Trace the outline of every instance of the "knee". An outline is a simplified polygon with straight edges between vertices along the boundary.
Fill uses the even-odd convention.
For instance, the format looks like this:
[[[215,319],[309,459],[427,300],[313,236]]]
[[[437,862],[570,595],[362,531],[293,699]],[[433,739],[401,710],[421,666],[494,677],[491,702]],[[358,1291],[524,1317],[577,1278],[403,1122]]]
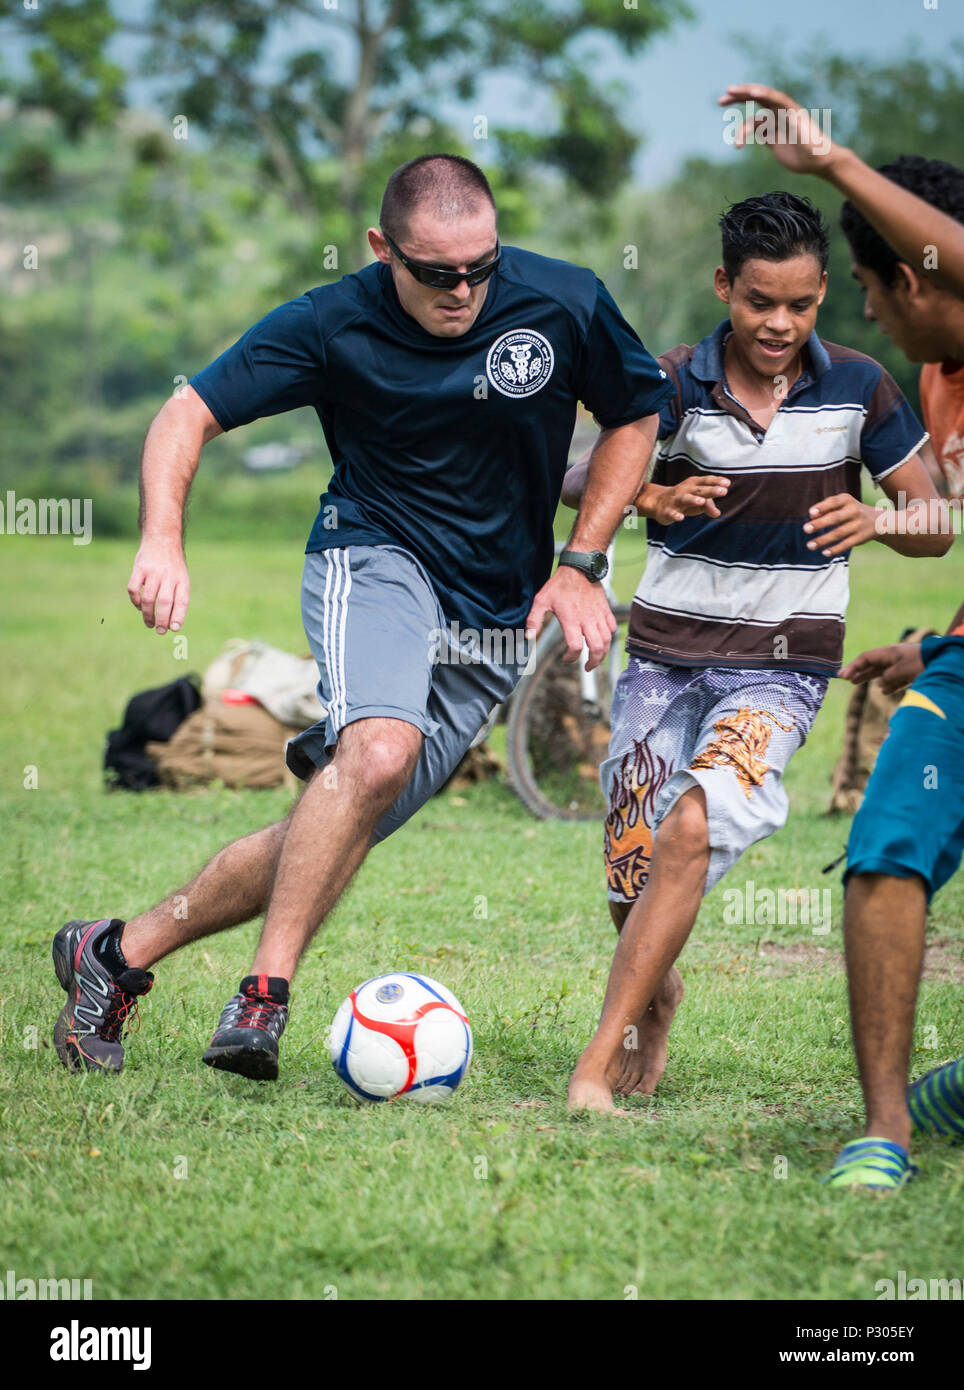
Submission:
[[[656,846],[662,854],[671,853],[675,856],[691,859],[707,855],[709,850],[708,827],[705,797],[701,788],[688,791],[681,797],[659,827],[655,842]]]
[[[422,736],[419,730],[400,721],[391,721],[398,724],[398,728],[384,727],[365,730],[363,735],[351,739],[342,758],[336,751],[336,763],[340,762],[350,777],[353,788],[364,798],[388,805],[400,794],[412,775],[422,745]]]
[[[918,870],[908,867],[905,875],[892,874],[882,871],[858,870],[848,872],[844,894],[845,928],[859,930],[864,920],[869,916],[897,920],[905,906],[922,903],[926,912],[927,900],[927,884]]]

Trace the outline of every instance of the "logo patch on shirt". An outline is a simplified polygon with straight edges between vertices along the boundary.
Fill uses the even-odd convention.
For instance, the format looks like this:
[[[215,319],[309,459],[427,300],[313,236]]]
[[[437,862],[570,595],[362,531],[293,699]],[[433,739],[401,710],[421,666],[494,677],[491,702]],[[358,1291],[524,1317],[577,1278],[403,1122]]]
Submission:
[[[508,396],[528,396],[536,393],[545,385],[552,373],[554,364],[553,349],[546,338],[534,330],[520,329],[507,332],[499,336],[489,349],[486,359],[486,373],[490,382],[501,393]]]

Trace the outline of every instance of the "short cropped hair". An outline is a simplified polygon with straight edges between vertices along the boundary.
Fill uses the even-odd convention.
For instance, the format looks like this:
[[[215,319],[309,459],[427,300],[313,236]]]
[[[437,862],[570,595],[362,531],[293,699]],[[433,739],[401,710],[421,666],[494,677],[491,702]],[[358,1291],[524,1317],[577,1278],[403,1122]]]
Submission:
[[[722,255],[724,268],[730,281],[734,281],[746,260],[756,258],[771,261],[779,261],[810,252],[817,258],[822,272],[826,269],[829,252],[829,229],[825,218],[809,199],[782,190],[746,199],[729,207],[718,219],[722,234]]]
[[[380,213],[380,227],[396,242],[407,235],[411,215],[417,206],[423,206],[443,220],[453,221],[475,214],[486,201],[495,210],[495,201],[487,178],[478,166],[462,156],[443,153],[418,156],[401,166],[389,176],[383,197]]]
[[[960,222],[964,223],[964,171],[948,162],[916,155],[905,155],[877,169],[879,173]],[[856,263],[875,272],[886,287],[892,287],[897,277],[897,267],[902,259],[880,235],[853,203],[845,201],[842,207],[840,222]]]

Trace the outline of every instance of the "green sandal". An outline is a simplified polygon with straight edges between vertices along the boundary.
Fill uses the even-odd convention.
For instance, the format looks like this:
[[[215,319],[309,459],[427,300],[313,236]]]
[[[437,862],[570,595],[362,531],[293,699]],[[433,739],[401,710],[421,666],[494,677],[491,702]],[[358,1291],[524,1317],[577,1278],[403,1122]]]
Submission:
[[[829,1175],[823,1181],[833,1188],[853,1187],[891,1191],[900,1190],[919,1170],[911,1163],[907,1151],[899,1145],[883,1138],[869,1137],[847,1143],[840,1152]]]
[[[934,1069],[910,1086],[907,1095],[908,1106],[915,1129],[919,1132],[945,1137],[957,1142],[964,1141],[964,1057]]]

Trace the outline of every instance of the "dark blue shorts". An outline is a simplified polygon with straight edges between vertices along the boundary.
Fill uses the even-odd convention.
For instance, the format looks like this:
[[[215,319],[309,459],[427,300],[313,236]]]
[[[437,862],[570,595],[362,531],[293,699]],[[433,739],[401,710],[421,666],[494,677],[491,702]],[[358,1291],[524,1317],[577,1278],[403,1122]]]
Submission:
[[[953,876],[964,853],[964,637],[931,637],[921,643],[925,670],[912,684],[894,714],[867,787],[865,798],[850,831],[845,881],[852,874],[880,874],[901,877],[921,876],[929,898]]]

